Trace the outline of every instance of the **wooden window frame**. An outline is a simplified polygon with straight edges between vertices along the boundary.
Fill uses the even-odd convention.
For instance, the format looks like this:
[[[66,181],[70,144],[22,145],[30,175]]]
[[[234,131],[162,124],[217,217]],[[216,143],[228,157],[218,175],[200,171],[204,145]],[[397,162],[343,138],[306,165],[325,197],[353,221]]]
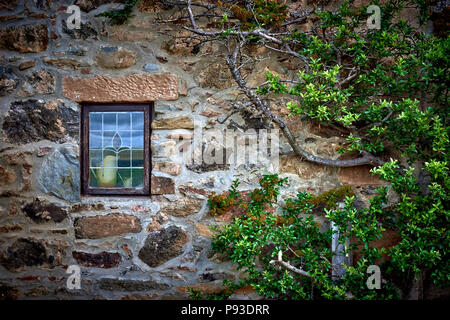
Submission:
[[[150,149],[151,131],[151,125],[154,102],[143,104],[117,103],[95,104],[85,103],[81,105],[81,132],[80,151],[81,195],[100,195],[123,196],[150,196],[150,185],[151,169],[152,165]],[[140,111],[144,112],[144,187],[139,189],[135,188],[102,188],[96,187],[94,188],[89,186],[89,112],[125,112]]]

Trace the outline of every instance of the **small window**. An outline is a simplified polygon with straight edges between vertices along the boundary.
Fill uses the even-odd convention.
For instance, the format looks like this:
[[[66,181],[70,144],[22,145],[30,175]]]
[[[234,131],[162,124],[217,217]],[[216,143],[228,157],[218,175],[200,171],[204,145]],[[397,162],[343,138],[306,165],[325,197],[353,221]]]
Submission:
[[[150,174],[151,162],[149,149],[151,116],[151,105],[83,105],[82,110],[81,175],[82,193],[94,195],[150,195]]]

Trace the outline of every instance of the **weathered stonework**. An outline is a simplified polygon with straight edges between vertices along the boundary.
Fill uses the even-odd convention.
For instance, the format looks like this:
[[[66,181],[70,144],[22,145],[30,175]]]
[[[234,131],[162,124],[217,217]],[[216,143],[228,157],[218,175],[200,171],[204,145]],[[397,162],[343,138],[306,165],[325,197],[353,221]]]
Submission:
[[[86,267],[109,268],[117,267],[121,261],[121,255],[118,253],[105,252],[95,253],[90,253],[73,251],[72,254],[73,258],[80,264]]]
[[[184,197],[183,199],[168,203],[161,209],[161,213],[173,216],[180,217],[184,217],[192,215],[198,213],[202,207],[204,200],[190,197]]]
[[[113,214],[77,218],[74,223],[75,237],[78,239],[97,239],[121,235],[129,233],[137,233],[141,231],[141,224],[139,218],[129,215],[115,213]]]
[[[156,75],[144,75],[135,74],[117,78],[111,78],[103,76],[99,76],[91,78],[79,78],[63,77],[63,94],[68,98],[78,102],[145,102],[157,100],[176,100],[178,97],[178,83],[177,76],[172,74]]]
[[[99,285],[100,289],[104,290],[113,291],[138,291],[159,290],[164,289],[168,287],[167,284],[161,283],[156,282],[152,280],[123,280],[112,278],[104,278],[100,280]]]
[[[15,242],[4,251],[0,258],[0,264],[10,271],[17,271],[24,267],[38,266],[42,265],[48,261],[47,253],[45,248],[43,244],[37,241],[29,239],[19,239]]]
[[[13,92],[17,87],[19,83],[19,79],[18,78],[13,72],[12,68],[1,66],[0,67],[0,96],[4,96],[9,94]]]
[[[30,99],[30,100],[17,101],[12,103],[5,117],[2,128],[4,136],[8,142],[22,144],[39,141],[44,139],[56,142],[65,142],[78,135],[79,129],[78,120],[79,122],[79,112],[67,106],[60,100],[47,101]]]
[[[192,130],[194,129],[194,125],[192,119],[188,117],[179,117],[175,118],[171,118],[163,119],[156,120],[152,122],[152,129],[157,130],[183,129],[188,129]]]
[[[188,241],[188,235],[181,229],[175,226],[171,226],[167,228],[159,231],[151,232],[139,253],[139,258],[144,262],[151,267],[155,267],[160,265],[173,258],[174,258],[182,253],[184,244]]]
[[[40,188],[43,192],[48,193],[60,198],[72,202],[80,201],[80,167],[77,147],[74,145],[67,144],[54,151],[49,155],[47,156],[42,165],[39,177],[39,184]]]
[[[49,42],[48,30],[45,24],[39,25],[25,25],[18,27],[11,27],[3,29],[0,29],[0,49],[12,50],[17,51],[21,53],[35,53],[45,51]]]
[[[39,199],[35,199],[34,201],[24,206],[22,209],[27,215],[29,217],[35,222],[40,223],[51,221],[58,223],[62,221],[67,218],[67,208],[63,208],[53,203],[49,203],[48,201],[40,201]]]
[[[178,9],[166,7],[155,1],[140,0],[128,21],[121,25],[111,25],[107,18],[96,16],[123,1],[92,0],[60,1],[40,0],[0,1],[0,238],[0,299],[176,299],[189,297],[188,286],[206,292],[220,292],[223,279],[238,279],[240,275],[223,255],[211,251],[212,225],[223,225],[242,215],[244,210],[236,204],[222,216],[210,217],[206,199],[213,194],[228,190],[232,180],[238,177],[242,183],[240,191],[245,203],[251,201],[249,194],[260,178],[252,170],[263,172],[266,168],[260,164],[236,166],[227,162],[225,148],[218,143],[203,141],[200,151],[208,153],[215,147],[222,148],[224,155],[223,164],[186,163],[183,152],[193,143],[194,123],[204,129],[227,130],[267,129],[274,127],[266,118],[244,110],[231,116],[222,123],[232,110],[232,104],[243,99],[222,58],[225,52],[223,47],[190,38],[191,33],[176,23],[155,23],[161,19],[171,19],[179,15]],[[92,196],[80,194],[80,113],[83,103],[148,103],[153,103],[151,132],[151,196]],[[290,186],[282,189],[280,198],[284,199],[304,190],[318,194],[348,183],[354,187],[358,204],[365,206],[380,181],[368,173],[369,167],[338,169],[315,165],[293,156],[281,156],[279,175],[289,178]],[[306,150],[326,158],[338,158],[337,147],[346,143],[341,131],[289,117],[284,102],[272,106],[275,113],[284,117],[293,134]],[[298,64],[292,59],[282,60],[264,47],[248,53],[260,56],[261,62],[254,65],[253,70],[242,69],[250,83],[255,86],[265,81],[264,71],[271,70],[285,79],[294,78]],[[67,278],[66,268],[71,265],[82,266],[82,290],[65,290]],[[82,13],[81,29],[70,29],[66,23],[68,2],[80,6]],[[242,288],[236,297],[260,299],[252,289]],[[387,232],[377,245],[390,245],[399,239]],[[290,145],[281,137],[281,151],[290,151]],[[185,38],[169,38],[168,32]]]
[[[136,64],[137,53],[126,49],[121,47],[102,47],[97,53],[95,58],[97,63],[101,68],[108,69],[123,69],[128,68]]]
[[[151,194],[155,195],[164,194],[174,194],[175,192],[175,188],[173,180],[169,178],[158,176],[152,176],[151,181]]]

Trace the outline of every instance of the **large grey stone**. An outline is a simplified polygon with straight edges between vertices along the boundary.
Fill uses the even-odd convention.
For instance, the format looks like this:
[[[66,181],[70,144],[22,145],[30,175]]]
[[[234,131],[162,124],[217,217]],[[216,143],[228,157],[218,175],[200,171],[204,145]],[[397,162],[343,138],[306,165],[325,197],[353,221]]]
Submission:
[[[71,144],[64,144],[57,149],[46,158],[43,163],[40,171],[39,182],[39,186],[43,192],[52,194],[67,201],[76,202],[80,200],[80,168],[78,156],[78,146]]]
[[[141,249],[138,256],[145,263],[151,267],[159,266],[169,260],[174,258],[182,253],[184,244],[188,241],[188,235],[180,228],[175,226],[171,226],[162,230],[151,232],[147,238],[144,245]]]

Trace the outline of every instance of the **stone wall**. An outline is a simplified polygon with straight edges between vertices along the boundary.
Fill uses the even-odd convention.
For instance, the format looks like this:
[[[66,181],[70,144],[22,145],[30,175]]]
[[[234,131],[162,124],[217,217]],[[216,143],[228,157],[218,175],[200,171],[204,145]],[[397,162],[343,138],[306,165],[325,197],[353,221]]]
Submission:
[[[195,165],[184,163],[179,151],[179,135],[188,143],[194,132],[194,122],[204,128],[224,129],[230,126],[246,129],[260,129],[271,125],[263,119],[236,113],[223,124],[217,122],[227,115],[239,94],[221,57],[224,51],[218,44],[203,44],[184,38],[175,39],[169,35],[190,36],[176,24],[158,23],[158,19],[174,19],[178,12],[145,5],[146,1],[141,2],[126,25],[111,26],[105,18],[95,16],[116,6],[113,1],[0,0],[0,298],[43,299],[171,299],[187,297],[186,287],[190,286],[209,292],[216,290],[224,279],[238,280],[242,275],[231,264],[210,250],[212,232],[208,226],[228,223],[228,217],[212,218],[207,211],[207,196],[227,190],[234,178],[240,178],[242,191],[256,188],[259,176],[251,169],[266,169],[261,165]],[[80,110],[82,102],[146,102],[155,101],[151,140],[152,156],[151,197],[108,197],[80,196]],[[290,156],[281,156],[280,173],[289,178],[290,185],[282,189],[282,196],[293,196],[299,190],[306,190],[317,194],[345,184],[353,185],[361,206],[381,182],[370,176],[367,167],[341,169],[321,167]],[[305,149],[317,155],[334,159],[338,158],[337,148],[345,141],[339,133],[295,119],[289,119],[289,125]],[[259,48],[254,54],[260,56],[260,62],[251,70],[246,71],[251,84],[262,82],[266,69],[289,78],[298,67],[295,62]],[[66,26],[66,7],[71,4],[78,4],[83,12],[81,28],[72,30]],[[82,269],[80,290],[67,290],[67,267],[78,264]],[[258,298],[251,290],[241,290],[234,298]],[[285,140],[280,138],[282,152],[289,149]],[[279,105],[272,105],[282,113],[282,101],[276,100]]]

